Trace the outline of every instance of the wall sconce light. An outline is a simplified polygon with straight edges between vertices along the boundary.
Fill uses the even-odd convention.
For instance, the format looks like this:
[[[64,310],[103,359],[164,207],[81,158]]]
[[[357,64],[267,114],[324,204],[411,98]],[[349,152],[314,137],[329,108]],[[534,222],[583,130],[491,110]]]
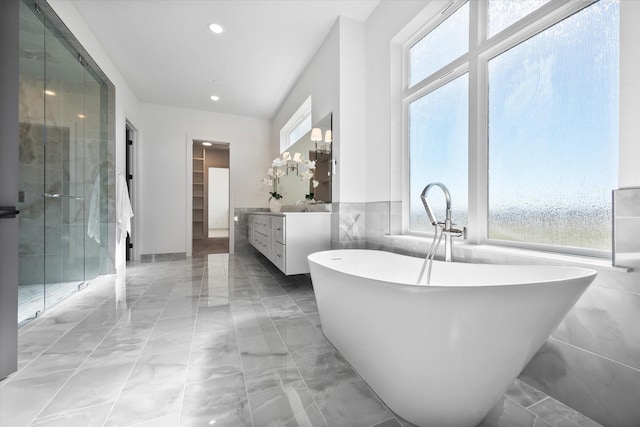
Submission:
[[[324,142],[329,144],[332,143],[332,131],[331,129],[327,129],[325,133],[325,137]]]
[[[320,152],[327,153],[329,152],[329,145],[332,141],[332,131],[328,130],[325,132],[324,143],[319,146],[319,143],[322,143],[323,141],[322,129],[318,128],[313,128],[311,132],[311,141],[315,143],[316,152]]]
[[[286,173],[288,176],[290,172],[296,171],[296,175],[299,175],[299,163],[303,161],[302,154],[300,153],[295,153],[292,159],[290,152],[285,152],[282,156],[286,163]]]
[[[313,128],[311,132],[311,138],[310,136],[311,141],[317,144],[318,142],[322,141],[322,130],[319,128]]]
[[[295,162],[289,161],[287,164],[287,174],[288,176],[290,171],[291,172],[295,171],[297,176],[298,174],[298,166],[299,164]]]

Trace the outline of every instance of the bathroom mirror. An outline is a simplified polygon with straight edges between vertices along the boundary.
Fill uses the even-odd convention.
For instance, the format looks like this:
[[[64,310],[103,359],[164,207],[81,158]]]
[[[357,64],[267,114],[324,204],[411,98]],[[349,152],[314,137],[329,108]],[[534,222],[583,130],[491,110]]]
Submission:
[[[293,157],[295,153],[301,153],[306,159],[315,161],[315,171],[312,180],[301,180],[300,177],[305,168],[301,165],[297,168],[287,168],[287,175],[280,178],[279,188],[284,196],[281,200],[282,205],[294,205],[300,201],[304,202],[306,195],[313,193],[313,198],[316,202],[331,203],[331,186],[332,132],[332,114],[330,113],[314,124],[312,129],[286,150]],[[318,186],[313,189],[313,180],[318,181]]]

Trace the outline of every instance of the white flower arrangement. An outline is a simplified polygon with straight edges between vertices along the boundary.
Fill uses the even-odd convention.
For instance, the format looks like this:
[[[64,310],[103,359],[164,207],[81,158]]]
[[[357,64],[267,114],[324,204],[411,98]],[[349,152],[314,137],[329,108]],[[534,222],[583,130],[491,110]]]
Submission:
[[[307,168],[303,172],[299,173],[299,178],[304,181],[313,179],[315,169],[315,161],[305,160],[301,153],[295,153],[292,157],[290,152],[285,152],[279,157],[273,159],[271,166],[267,171],[268,177],[262,179],[260,188],[268,187],[270,196],[269,201],[273,198],[280,199],[284,196],[278,190],[278,186],[280,182],[280,178],[286,175],[288,168],[297,169],[302,165]],[[314,189],[318,186],[317,181],[313,180],[312,184]],[[295,166],[290,165],[293,162]]]

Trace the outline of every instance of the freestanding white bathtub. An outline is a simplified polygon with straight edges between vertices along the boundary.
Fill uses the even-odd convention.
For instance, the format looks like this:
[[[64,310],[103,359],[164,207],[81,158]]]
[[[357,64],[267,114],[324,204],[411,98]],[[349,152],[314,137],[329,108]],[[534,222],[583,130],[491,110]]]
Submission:
[[[447,427],[473,427],[481,422],[593,280],[597,272],[588,269],[567,267],[523,266],[434,262],[430,285],[415,285],[423,260],[388,252],[369,250],[331,250],[309,255],[310,271],[324,334],[385,403],[398,415],[419,426]]]

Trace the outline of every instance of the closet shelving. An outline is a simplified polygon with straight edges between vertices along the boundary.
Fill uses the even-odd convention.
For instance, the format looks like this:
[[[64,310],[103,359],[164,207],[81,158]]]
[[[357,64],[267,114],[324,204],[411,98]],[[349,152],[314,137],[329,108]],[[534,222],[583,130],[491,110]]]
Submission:
[[[206,203],[205,182],[205,148],[201,146],[194,146],[193,155],[193,209],[192,228],[193,238],[205,238],[207,229],[205,210]]]

